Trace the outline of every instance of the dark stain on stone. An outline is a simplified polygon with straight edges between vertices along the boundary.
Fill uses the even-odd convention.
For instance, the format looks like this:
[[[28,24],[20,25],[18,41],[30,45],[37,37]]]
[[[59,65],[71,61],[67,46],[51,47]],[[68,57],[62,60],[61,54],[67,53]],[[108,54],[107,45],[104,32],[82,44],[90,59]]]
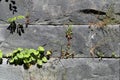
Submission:
[[[106,12],[98,11],[100,10],[88,9],[84,9],[79,11],[80,12],[82,12],[86,14],[93,14],[102,15],[106,15]]]
[[[120,13],[115,13],[116,15],[120,15]]]

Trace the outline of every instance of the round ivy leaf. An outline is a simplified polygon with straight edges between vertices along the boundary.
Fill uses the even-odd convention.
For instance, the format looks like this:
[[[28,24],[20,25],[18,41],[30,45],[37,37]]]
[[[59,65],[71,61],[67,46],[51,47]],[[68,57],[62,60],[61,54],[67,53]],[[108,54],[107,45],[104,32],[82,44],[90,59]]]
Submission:
[[[29,58],[31,59],[31,62],[29,62],[33,65],[37,64],[36,63],[36,59],[33,57]]]
[[[17,60],[18,60],[17,56],[16,56],[12,59]]]
[[[14,56],[15,54],[21,52],[18,50],[14,50],[13,53]]]
[[[37,60],[33,57],[29,58],[33,61]]]
[[[16,50],[21,51],[23,50],[23,48],[19,48]]]
[[[34,49],[29,49],[29,53],[33,53],[37,51]]]
[[[45,64],[47,62],[47,58],[45,57],[43,57],[42,60]]]
[[[42,66],[42,60],[39,60],[38,58],[37,62],[37,66],[38,65]]]
[[[9,60],[9,63],[12,64],[14,63],[14,58],[13,58]]]
[[[34,54],[35,56],[39,55],[39,51],[35,51]]]
[[[29,59],[24,59],[23,61],[25,64],[30,62]]]
[[[52,54],[51,51],[47,51],[46,55],[51,55]]]
[[[24,55],[24,58],[29,58],[30,56],[30,54],[28,53],[24,53],[23,57]]]
[[[44,47],[40,46],[39,48],[38,46],[38,50],[40,53],[44,53],[45,50]]]
[[[16,55],[18,56],[17,57],[20,59],[24,58],[23,57],[23,54],[21,53]]]

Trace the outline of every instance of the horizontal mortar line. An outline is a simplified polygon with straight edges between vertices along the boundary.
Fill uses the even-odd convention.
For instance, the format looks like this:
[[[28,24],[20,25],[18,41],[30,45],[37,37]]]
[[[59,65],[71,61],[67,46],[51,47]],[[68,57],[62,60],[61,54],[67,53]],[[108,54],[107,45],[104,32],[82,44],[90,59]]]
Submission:
[[[38,23],[30,23],[29,25],[28,23],[28,27],[30,25],[55,25],[53,26],[62,25],[86,25],[87,26],[88,25],[89,27],[89,24],[67,24],[69,23],[65,24],[60,23],[62,24],[54,24],[56,23],[52,24],[48,24]],[[112,25],[109,24],[108,26],[120,26],[120,24],[116,24]],[[0,26],[8,26],[10,24],[0,24]],[[25,25],[25,24],[24,23],[24,25]]]
[[[69,23],[65,24],[61,24],[63,23],[59,24],[54,24],[56,23],[52,24],[48,24],[38,23],[31,23],[27,26],[32,25],[51,25],[55,26],[60,25],[84,25],[89,26],[89,24],[67,24]],[[110,25],[111,26],[119,26],[120,24],[113,24],[115,25]],[[109,26],[109,25],[108,25],[108,26]]]
[[[72,57],[75,58],[101,58],[99,57]],[[101,57],[104,58],[109,58],[120,59],[120,57],[114,57],[116,58],[112,57]],[[50,57],[53,58],[60,58],[58,57]],[[71,58],[71,57],[70,56],[70,58]]]
[[[73,57],[73,60],[75,58],[95,58],[99,59],[100,57]],[[116,58],[112,57],[101,57],[102,58],[116,59],[120,59],[120,57],[114,57]],[[56,57],[58,56],[54,56],[50,58],[58,58],[63,59],[65,58]],[[3,56],[3,58],[11,58],[9,57]],[[72,57],[68,57],[71,58],[72,58]]]
[[[60,24],[62,25],[54,25],[42,24],[44,25],[40,24],[37,24],[33,25],[28,25],[28,28],[34,28],[35,26],[40,27],[46,26],[47,27],[59,27],[64,28],[69,25],[65,24],[67,25]],[[77,25],[71,25],[74,27],[79,27],[77,26],[84,28],[82,27],[86,28],[89,28],[90,25],[79,25],[75,24]],[[120,25],[108,25],[109,28],[120,28]],[[4,29],[5,28],[8,26],[10,25],[5,24],[7,25],[1,25],[0,23],[0,28]]]

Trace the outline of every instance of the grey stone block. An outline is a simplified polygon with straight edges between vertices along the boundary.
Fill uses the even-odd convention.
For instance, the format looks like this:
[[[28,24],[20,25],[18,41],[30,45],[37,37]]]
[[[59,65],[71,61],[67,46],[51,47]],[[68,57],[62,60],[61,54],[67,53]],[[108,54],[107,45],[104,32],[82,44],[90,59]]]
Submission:
[[[9,12],[9,3],[11,2],[6,3],[5,1],[0,2],[0,11],[1,9],[0,16],[1,16],[0,19],[6,20],[10,17],[12,17],[18,15],[26,15],[29,11],[30,16],[30,20],[34,22],[33,23],[50,24],[67,24],[71,22],[71,20],[73,24],[87,24],[91,22],[95,22],[98,21],[95,14],[86,14],[78,11],[88,9],[94,9],[98,11],[100,10],[101,11],[105,12],[110,8],[107,6],[111,6],[109,5],[114,4],[114,9],[115,13],[119,13],[120,12],[119,8],[120,2],[119,0],[114,1],[112,0],[91,0],[93,1],[89,0],[51,0],[53,1],[48,0],[44,1],[45,0],[15,0],[16,2],[16,6],[18,7],[18,11],[14,16],[10,10]],[[120,16],[118,15],[117,14],[115,18],[118,20],[120,19]],[[3,23],[2,21],[1,23]]]
[[[24,80],[23,77],[22,71],[20,67],[9,65],[6,64],[6,59],[4,59],[3,62],[3,64],[0,64],[0,80]]]
[[[120,70],[120,59],[110,59],[106,58],[101,61],[99,61],[99,59],[88,58],[84,58],[66,59],[61,59],[60,61],[52,58],[52,59],[49,60],[48,63],[44,64],[42,68],[37,68],[36,65],[31,66],[29,70],[25,70],[21,67],[23,66],[16,66],[8,65],[4,63],[3,65],[0,65],[1,72],[0,73],[0,78],[3,80],[35,80],[97,80],[119,80]],[[7,77],[6,75],[7,73]]]
[[[10,32],[6,30],[6,26],[5,26],[1,28],[1,34],[0,38],[1,42],[0,49],[3,50],[4,54],[8,53],[15,49],[19,47],[26,48],[32,48],[36,49],[40,46],[46,44],[45,49],[47,50],[52,49],[56,51],[56,52],[53,53],[53,56],[59,56],[61,52],[61,45],[63,50],[64,49],[66,48],[67,41],[65,36],[65,32],[67,27],[67,24],[66,27],[64,27],[61,25],[56,26],[50,25],[30,25],[28,29],[27,27],[25,30],[25,33],[20,36],[18,34],[14,33],[13,35],[9,33]],[[96,50],[101,52],[105,54],[106,57],[110,57],[113,52],[115,52],[119,57],[119,40],[120,42],[119,33],[120,33],[118,25],[111,27],[113,26],[109,26],[108,29],[104,29],[108,32],[104,34],[105,33],[100,30],[94,29],[96,30],[92,31],[88,28],[88,25],[73,25],[73,29],[72,27],[73,33],[73,39],[71,41],[71,52],[75,53],[76,56],[83,57],[91,57],[90,54],[89,49],[94,45],[99,45],[97,46],[96,46]]]
[[[99,61],[98,59],[87,59],[83,58],[85,59],[75,59],[61,60],[61,62],[57,61],[59,62],[53,62],[53,66],[52,64],[49,68],[49,66],[46,66],[49,64],[45,64],[43,68],[39,70],[38,68],[36,71],[36,69],[32,67],[30,71],[32,76],[30,77],[34,77],[33,79],[37,80],[41,79],[43,80],[47,79],[52,80],[97,80],[95,79],[100,80],[119,80],[119,71],[120,73],[119,62],[120,62],[118,58],[118,60],[114,59],[103,59],[103,61]],[[38,77],[37,75],[42,75]],[[33,70],[33,74],[32,72]]]

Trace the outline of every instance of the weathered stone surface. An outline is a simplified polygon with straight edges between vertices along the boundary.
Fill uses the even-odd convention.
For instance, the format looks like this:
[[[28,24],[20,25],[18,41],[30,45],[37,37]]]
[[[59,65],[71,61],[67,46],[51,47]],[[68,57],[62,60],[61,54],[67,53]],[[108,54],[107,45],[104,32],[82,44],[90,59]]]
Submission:
[[[4,54],[8,53],[15,49],[19,47],[26,48],[32,48],[37,49],[37,47],[42,45],[46,44],[45,49],[47,50],[52,49],[56,51],[53,55],[55,56],[59,56],[61,51],[61,45],[63,50],[66,48],[67,41],[65,36],[65,32],[67,27],[67,24],[66,27],[64,27],[61,25],[56,26],[48,25],[30,25],[28,29],[27,27],[25,30],[25,33],[20,36],[18,34],[14,33],[13,35],[9,33],[10,32],[6,30],[6,26],[0,28],[1,32],[0,30],[1,35],[0,38],[1,42],[0,49],[3,50]],[[73,38],[71,41],[71,52],[73,52],[77,55],[75,56],[86,57],[90,57],[90,55],[89,51],[92,46],[97,45],[96,48],[97,51],[104,53],[106,57],[110,57],[113,52],[114,52],[119,56],[120,53],[119,52],[120,35],[119,35],[120,33],[118,25],[111,27],[113,26],[109,26],[108,29],[103,30],[103,33],[102,30],[97,30],[91,31],[88,27],[88,25],[73,25],[73,29],[72,27],[73,33]]]
[[[57,25],[58,24],[87,24],[91,22],[95,22],[99,21],[96,16],[99,15],[101,17],[105,16],[103,14],[93,13],[92,11],[88,13],[82,12],[80,11],[86,9],[91,10],[102,11],[103,13],[107,12],[111,4],[114,4],[114,9],[115,13],[113,17],[117,19],[119,22],[120,16],[120,8],[119,10],[120,4],[120,0],[15,0],[18,12],[13,15],[11,10],[10,12],[9,8],[10,0],[6,3],[5,0],[1,0],[0,5],[0,24],[0,37],[0,50],[2,50],[4,54],[6,54],[10,52],[14,49],[19,47],[26,48],[32,48],[37,49],[38,46],[46,44],[45,49],[52,49],[57,51],[53,53],[53,56],[59,56],[61,51],[61,45],[64,50],[65,48],[67,43],[65,36],[65,32],[66,28],[61,25]],[[98,58],[75,58],[73,59],[65,59],[57,60],[51,59],[48,63],[44,64],[42,68],[40,69],[36,68],[36,64],[35,66],[31,66],[29,70],[24,70],[22,66],[15,66],[6,64],[6,60],[4,58],[4,61],[2,65],[0,65],[0,80],[118,80],[120,79],[119,74],[120,76],[120,58],[104,58],[100,62]],[[120,27],[118,27],[118,25],[111,26],[106,28],[107,29],[102,30],[94,29],[92,32],[89,28],[88,30],[88,25],[73,25],[73,33],[72,46],[71,50],[74,52],[76,57],[91,57],[89,52],[91,47],[99,44],[99,46],[96,46],[95,55],[98,51],[104,53],[105,57],[110,57],[113,52],[118,56],[120,56]],[[16,33],[12,35],[6,29],[7,25],[3,25],[8,18],[19,15],[25,15],[28,13],[30,14],[30,18],[31,24],[36,24],[34,25],[30,25],[29,28],[25,29],[25,34],[21,35],[23,36],[19,36]],[[57,24],[55,25],[57,26],[49,25],[36,25],[38,24]],[[21,23],[24,23],[24,20],[22,20]]]
[[[21,68],[19,67],[8,65],[6,65],[6,59],[2,60],[4,61],[3,64],[0,65],[0,79],[3,80],[23,80],[23,76]]]
[[[71,22],[74,24],[87,24],[91,22],[95,22],[98,21],[95,14],[87,14],[80,12],[80,10],[89,9],[94,9],[94,10],[106,12],[109,8],[111,4],[114,4],[114,9],[115,13],[120,13],[119,6],[120,8],[120,1],[118,0],[91,0],[93,1],[89,0],[51,0],[53,1],[49,0],[14,0],[16,1],[16,5],[18,8],[18,12],[14,14],[17,15],[25,15],[29,12],[30,13],[31,21],[35,22],[33,23],[50,24],[67,24]],[[1,9],[0,16],[1,16],[0,19],[7,20],[7,18],[11,17],[13,16],[11,11],[9,11],[9,4],[10,2],[7,3],[3,0],[0,3],[0,11]],[[115,18],[119,20],[120,19],[120,15],[116,15],[116,17]]]
[[[12,34],[14,35],[7,34],[10,32],[5,29],[0,33],[2,33],[4,34],[0,37],[4,39],[3,40],[1,44],[1,47],[0,47],[3,51],[4,52],[6,53],[6,51],[8,52],[14,49],[15,48],[19,47],[28,48],[35,48],[35,50],[38,46],[42,45],[47,44],[45,47],[46,49],[50,49],[57,50],[57,52],[55,52],[55,56],[56,55],[60,54],[61,50],[61,45],[63,49],[65,49],[67,42],[65,35],[65,30],[66,32],[67,24],[66,27],[60,26],[43,25],[34,25],[34,27],[32,26],[28,26],[30,27],[25,30],[25,34],[24,34],[21,36],[17,35],[19,34]],[[86,45],[87,39],[88,41],[89,29],[86,27],[88,26],[75,26],[77,27],[73,28],[73,39],[71,40],[72,48],[77,53],[84,53],[84,55],[88,55],[88,51]],[[6,36],[8,37],[5,37]]]
[[[0,70],[1,70],[0,74],[0,78],[3,80],[119,80],[120,70],[120,59],[104,59],[101,61],[98,60],[100,59],[96,59],[88,58],[90,59],[84,58],[78,59],[62,59],[59,61],[60,60],[51,59],[48,63],[44,64],[42,68],[36,68],[36,66],[31,66],[29,70],[25,70],[21,67],[23,66],[14,66],[10,65],[10,66],[4,63],[3,65],[0,65]],[[6,75],[7,73],[7,77]]]
[[[120,54],[120,44],[119,46],[120,40],[120,34],[119,36],[120,32],[120,27],[116,27],[118,26],[114,25],[114,28],[111,24],[110,26],[103,29],[104,30],[100,29],[102,30],[98,29],[94,30],[91,32],[92,36],[91,40],[92,46],[96,46],[96,50],[103,53],[105,56],[111,56],[110,53],[118,53],[116,54],[120,56],[119,52]]]

